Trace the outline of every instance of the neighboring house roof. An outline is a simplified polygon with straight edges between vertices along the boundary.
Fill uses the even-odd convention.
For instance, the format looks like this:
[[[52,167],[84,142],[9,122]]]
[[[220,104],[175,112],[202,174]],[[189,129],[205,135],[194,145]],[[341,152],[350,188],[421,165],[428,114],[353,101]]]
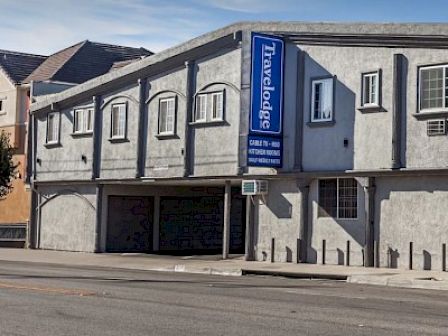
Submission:
[[[30,75],[35,69],[45,61],[46,56],[37,55],[5,50],[0,50],[0,67],[9,79],[13,84],[18,84],[22,83],[24,79]]]
[[[79,84],[98,76],[108,72],[117,62],[128,61],[133,60],[152,55],[153,53],[143,48],[136,48],[93,42],[87,40],[62,50],[50,56],[36,69],[25,79],[25,82],[38,81],[55,81]]]

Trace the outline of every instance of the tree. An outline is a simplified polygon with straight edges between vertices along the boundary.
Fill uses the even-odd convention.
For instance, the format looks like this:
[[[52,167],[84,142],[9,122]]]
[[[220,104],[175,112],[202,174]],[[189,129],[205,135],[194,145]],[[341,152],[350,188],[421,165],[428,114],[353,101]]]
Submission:
[[[0,132],[0,197],[7,195],[12,189],[12,180],[15,178],[17,165],[14,164],[13,159],[13,152],[14,150],[11,146],[9,142],[9,137],[5,131]]]

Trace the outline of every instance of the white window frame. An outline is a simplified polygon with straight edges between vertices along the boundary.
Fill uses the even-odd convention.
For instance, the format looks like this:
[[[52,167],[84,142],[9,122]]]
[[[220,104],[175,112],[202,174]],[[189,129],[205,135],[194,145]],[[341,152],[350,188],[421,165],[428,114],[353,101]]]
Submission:
[[[210,120],[215,121],[223,121],[224,117],[224,91],[220,91],[218,92],[212,92],[211,95],[211,105]],[[221,108],[218,115],[217,113],[215,117],[215,112],[216,107],[215,102],[215,96],[217,100],[219,99]]]
[[[448,64],[442,64],[444,65],[439,65],[425,66],[419,67],[418,72],[418,111],[422,113],[428,112],[441,111],[448,111],[448,107],[447,100],[448,96],[446,90],[447,90],[446,85],[446,78],[448,74]],[[441,107],[430,108],[422,109],[422,71],[427,70],[434,69],[438,68],[442,68],[443,70],[442,78],[443,106]]]
[[[73,115],[73,134],[89,134],[93,133],[94,117],[94,109],[92,108],[87,108],[85,109],[75,109]],[[89,126],[88,120],[89,114],[91,114],[91,123]],[[79,114],[79,118],[78,120],[78,116]]]
[[[341,220],[358,220],[359,218],[359,191],[358,182],[353,178],[330,178],[326,179],[318,179],[317,182],[317,195],[318,193],[317,204],[318,208],[317,215],[318,218],[331,218]],[[340,207],[340,190],[339,192],[340,186],[340,180],[344,180],[342,179],[352,179],[355,181],[356,187],[356,217],[340,217],[339,213]],[[320,181],[323,180],[336,180],[336,217],[328,216],[319,216],[320,198]]]
[[[378,107],[380,104],[379,94],[380,92],[380,75],[378,70],[374,72],[362,73],[362,91],[361,95],[362,99],[362,103],[361,106],[366,107]],[[370,91],[368,92],[366,91],[367,85],[367,80],[369,85]],[[372,86],[373,82],[375,85],[375,90],[371,91]],[[375,97],[374,101],[372,101],[372,95]],[[368,98],[368,102],[367,99],[365,99]]]
[[[208,97],[208,93],[201,93],[196,95],[196,100],[195,98],[196,104],[195,103],[194,121],[197,122],[206,122],[207,120],[207,115]],[[204,110],[201,109],[204,108]]]
[[[334,90],[335,88],[334,77],[326,77],[324,78],[320,78],[312,79],[311,84],[311,106],[310,110],[311,114],[310,118],[311,122],[329,122],[333,121],[334,113]],[[330,102],[331,106],[330,114],[328,118],[322,118],[322,111],[320,112],[321,116],[320,118],[315,118],[314,114],[315,110],[314,108],[315,104],[315,96],[316,94],[315,89],[317,84],[320,84],[324,86],[327,82],[332,84],[329,90],[323,90],[323,99],[319,96],[321,104],[324,101]],[[326,98],[325,94],[330,94],[330,98]]]
[[[84,129],[85,133],[93,133],[94,125],[94,120],[95,116],[94,109],[92,108],[88,108],[84,110]],[[91,122],[89,126],[89,113],[90,115],[90,120]]]
[[[158,117],[159,115],[158,130],[158,134],[161,135],[174,135],[175,133],[176,119],[176,109],[177,111],[176,97],[168,97],[166,98],[161,98],[159,101],[159,110]],[[163,113],[162,108],[161,109],[162,104],[166,104],[166,113],[165,117],[166,125],[165,127],[162,127],[162,111]],[[171,109],[172,114],[171,119],[172,119],[170,123],[168,123],[168,118],[170,114],[170,104],[172,104],[172,111]]]
[[[111,106],[111,139],[125,139],[127,135],[127,104],[125,103],[116,103]],[[119,110],[118,117],[118,121],[115,120],[114,115],[114,108],[116,108],[116,106]],[[115,134],[114,131],[115,127],[114,127],[116,122],[118,122],[119,123],[118,128],[119,133]]]
[[[59,144],[60,130],[60,113],[58,112],[49,112],[47,116],[47,122],[46,139],[46,143],[49,144]],[[50,120],[53,116],[53,129],[50,129]],[[51,134],[52,135],[51,140],[49,136],[49,135]]]

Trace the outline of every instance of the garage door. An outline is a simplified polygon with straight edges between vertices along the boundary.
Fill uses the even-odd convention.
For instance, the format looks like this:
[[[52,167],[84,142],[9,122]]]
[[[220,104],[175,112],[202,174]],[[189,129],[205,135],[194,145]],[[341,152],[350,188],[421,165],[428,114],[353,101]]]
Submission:
[[[152,197],[110,196],[108,202],[108,216],[107,235],[106,250],[110,252],[148,252],[152,251],[153,207],[154,202]]]

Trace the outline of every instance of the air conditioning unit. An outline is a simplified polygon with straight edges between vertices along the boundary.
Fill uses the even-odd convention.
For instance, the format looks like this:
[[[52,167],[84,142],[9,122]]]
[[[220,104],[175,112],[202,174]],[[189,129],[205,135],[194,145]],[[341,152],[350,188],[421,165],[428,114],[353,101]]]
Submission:
[[[264,180],[244,180],[246,181],[242,181],[242,195],[252,196],[255,195],[266,195],[268,192],[268,181]]]

